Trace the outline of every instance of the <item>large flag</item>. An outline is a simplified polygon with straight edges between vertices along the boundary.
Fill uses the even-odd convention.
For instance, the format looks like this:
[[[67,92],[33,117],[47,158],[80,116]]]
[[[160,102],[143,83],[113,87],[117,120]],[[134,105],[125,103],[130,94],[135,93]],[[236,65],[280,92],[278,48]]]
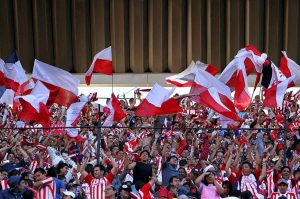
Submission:
[[[0,86],[3,86],[5,81],[4,80],[4,67],[5,63],[0,57]]]
[[[270,88],[275,85],[276,85],[281,82],[285,80],[286,78],[285,76],[280,70],[273,62],[269,61],[269,64],[265,65],[263,68],[262,72],[263,76],[261,81],[261,85],[265,88]]]
[[[199,70],[196,74],[195,81],[191,89],[190,94],[196,96],[191,99],[197,102],[206,106],[207,107],[229,119],[238,121],[242,119],[238,116],[232,101],[231,92],[228,86],[223,83],[210,74],[205,71]]]
[[[50,115],[48,108],[46,106],[50,93],[50,92],[46,86],[42,83],[38,81],[35,86],[31,93],[29,95],[21,96],[17,96],[16,95],[15,100],[19,100],[22,106],[22,110],[19,115],[19,119],[26,121],[31,120],[37,121],[38,122],[44,125],[49,125]]]
[[[209,64],[205,64],[199,61],[196,62],[192,61],[188,68],[183,71],[180,73],[166,78],[166,81],[169,83],[174,85],[178,87],[191,86],[194,80],[196,71],[200,69],[208,72],[213,75],[215,75],[219,72],[218,68],[213,65]]]
[[[35,60],[34,65],[32,76],[32,79],[41,81],[50,91],[50,96],[48,100],[47,105],[51,105],[54,103],[56,103],[60,105],[67,106],[67,107],[74,103],[78,101],[78,86],[80,82],[80,80],[76,78],[70,73],[64,70],[48,64],[42,62],[38,60]]]
[[[112,55],[111,46],[108,46],[110,47],[104,49],[100,52],[95,55],[92,63],[85,75],[85,80],[87,85],[90,85],[91,77],[92,79],[92,74],[95,72],[104,74],[108,75],[112,75]]]
[[[66,127],[75,127],[77,124],[80,117],[80,114],[82,110],[87,103],[88,102],[77,102],[72,104],[71,104],[67,111]],[[73,138],[78,136],[78,129],[74,128],[67,128],[66,131],[67,131],[67,135]]]
[[[251,101],[251,97],[248,88],[247,76],[255,69],[258,75],[255,83],[255,87],[257,85],[260,79],[260,73],[262,73],[264,63],[266,63],[267,55],[260,52],[253,46],[249,45],[244,48],[240,49],[235,57],[226,67],[221,74],[218,79],[222,82],[226,84],[231,90],[231,91],[235,91],[234,99],[234,103],[238,109],[241,111],[248,107]]]
[[[289,84],[294,80],[295,76],[292,76],[283,81],[278,84],[274,84],[273,86],[268,89],[266,89],[264,94],[265,98],[263,102],[263,106],[266,107],[275,108],[277,107],[282,108],[283,101],[285,92],[288,87]]]
[[[146,97],[137,108],[136,112],[135,113],[136,116],[145,117],[150,116],[167,115],[177,113],[182,111],[181,106],[180,108],[179,104],[176,99],[170,97],[174,91],[175,87],[173,89],[169,90],[166,89],[157,84],[156,83]]]
[[[283,56],[282,56],[280,64],[280,69],[282,72],[287,78],[293,76],[294,74],[295,78],[292,83],[292,87],[294,85],[300,85],[300,66],[294,61],[288,57],[285,51],[282,51]]]
[[[111,125],[115,122],[113,121],[119,121],[126,117],[126,113],[124,112],[120,106],[120,102],[119,101],[114,94],[112,92],[110,101],[108,103],[108,107],[110,112],[103,125],[104,126],[113,126]]]
[[[11,89],[15,91],[17,91],[22,84],[23,84],[28,80],[24,70],[18,57],[16,53],[17,52],[13,52],[5,61],[4,67],[0,71],[3,70],[4,74],[3,82],[5,86],[7,89]],[[2,74],[2,72],[0,72],[1,76]],[[3,63],[1,64],[0,62],[0,65],[4,64]]]

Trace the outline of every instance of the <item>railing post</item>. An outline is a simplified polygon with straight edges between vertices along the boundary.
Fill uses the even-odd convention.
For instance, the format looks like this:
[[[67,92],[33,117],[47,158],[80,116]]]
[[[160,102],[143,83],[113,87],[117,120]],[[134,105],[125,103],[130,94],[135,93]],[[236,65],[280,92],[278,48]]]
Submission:
[[[97,134],[97,152],[96,154],[97,164],[100,164],[100,157],[101,141],[101,119],[100,104],[98,104],[98,110],[99,118],[97,126],[98,127]]]

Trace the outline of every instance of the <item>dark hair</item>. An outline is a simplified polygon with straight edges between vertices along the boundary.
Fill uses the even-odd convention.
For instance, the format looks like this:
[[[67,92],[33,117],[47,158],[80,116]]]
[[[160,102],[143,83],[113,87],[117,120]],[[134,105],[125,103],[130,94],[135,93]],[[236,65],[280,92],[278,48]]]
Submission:
[[[253,196],[251,192],[247,190],[248,191],[241,192],[240,197],[240,199],[249,199],[253,198]]]
[[[248,161],[244,161],[241,166],[243,167],[243,165],[247,164],[252,170],[253,168],[252,164]]]
[[[210,174],[211,176],[211,173],[207,174],[206,174],[203,179],[202,182],[204,184],[207,186],[209,185],[209,183],[207,179]]]
[[[224,186],[228,186],[229,190],[229,194],[230,196],[233,191],[233,186],[230,181],[227,180],[222,183],[222,188]]]
[[[169,180],[169,184],[173,182],[174,179],[180,179],[176,176],[172,176]]]
[[[169,184],[167,187],[167,189],[169,192],[171,188],[176,188],[176,186],[174,185]]]
[[[68,164],[67,164],[63,162],[59,162],[57,166],[56,165],[57,171],[57,173],[60,173],[60,170],[66,166],[68,167]]]
[[[149,157],[150,157],[150,154],[148,150],[142,150],[140,153],[141,156],[142,154],[142,153],[146,152]]]
[[[26,190],[23,194],[22,193],[23,199],[34,199],[34,192],[30,190]]]
[[[87,164],[85,170],[87,173],[93,173],[93,168],[94,168],[92,164]]]
[[[42,168],[37,168],[34,170],[34,174],[38,172],[43,173],[41,174],[46,174],[46,171]]]
[[[14,169],[8,172],[8,177],[15,176],[21,175],[20,174],[20,172],[16,169]]]
[[[56,167],[50,167],[47,171],[47,176],[54,177],[56,178],[57,176],[57,171]]]
[[[102,164],[98,164],[94,166],[94,169],[97,167],[101,168],[99,169],[105,172],[106,170],[106,169]]]
[[[288,166],[283,166],[280,171],[282,173],[284,169],[288,168],[286,169],[290,170],[288,171],[291,172],[291,168]]]

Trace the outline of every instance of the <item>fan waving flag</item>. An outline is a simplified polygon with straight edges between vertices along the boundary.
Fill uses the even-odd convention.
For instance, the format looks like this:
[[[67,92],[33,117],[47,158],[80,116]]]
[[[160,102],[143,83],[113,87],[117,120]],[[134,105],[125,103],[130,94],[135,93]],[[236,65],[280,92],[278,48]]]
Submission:
[[[80,80],[76,78],[70,73],[64,70],[48,64],[42,62],[38,60],[35,60],[34,65],[32,76],[32,77],[35,81],[38,80],[42,82],[50,91],[50,96],[48,100],[47,105],[51,105],[54,103],[56,103],[63,106],[69,106],[73,103],[74,103],[78,101],[78,86],[80,82]]]
[[[191,88],[190,95],[197,95],[192,99],[195,101],[206,106],[207,107],[224,116],[229,119],[237,121],[243,120],[237,115],[234,105],[232,101],[231,92],[228,86],[223,83],[210,74],[205,71],[200,70],[196,72],[195,82]]]
[[[266,107],[275,108],[277,107],[282,108],[283,101],[284,95],[288,86],[295,78],[295,76],[291,76],[293,77],[290,77],[278,84],[274,85],[270,88],[265,90],[264,97],[265,95],[265,98],[263,102],[263,106]]]
[[[109,114],[104,123],[103,126],[108,127],[113,125],[114,121],[119,121],[126,117],[126,114],[122,109],[119,101],[113,93],[112,92],[110,101],[108,102]]]
[[[46,108],[46,103],[49,97],[50,93],[46,86],[42,85],[44,84],[38,81],[35,86],[34,88],[29,95],[21,96],[17,96],[16,95],[15,100],[19,100],[22,106],[22,110],[19,115],[19,119],[26,121],[32,120],[37,121],[44,125],[44,126],[48,126],[49,124],[50,118],[50,114],[47,107]]]
[[[104,49],[100,52],[95,55],[92,63],[85,75],[85,80],[87,85],[90,85],[90,83],[92,76],[93,72],[100,73],[108,75],[112,75],[112,55],[111,46],[108,46],[110,47]]]
[[[17,91],[19,87],[20,86],[26,82],[28,80],[24,70],[18,57],[15,51],[5,60],[5,63],[3,69],[4,75],[3,82],[5,86],[7,89],[11,89],[15,91]]]
[[[135,113],[136,116],[145,117],[150,116],[167,115],[182,112],[182,110],[178,103],[176,99],[170,97],[174,91],[175,87],[173,89],[169,90],[166,89],[157,84],[156,83],[146,97],[137,108],[136,112]]]
[[[66,127],[75,127],[78,122],[79,118],[80,118],[80,114],[82,110],[87,103],[88,102],[78,102],[71,104],[67,111]],[[73,128],[69,128],[65,131],[67,131],[67,135],[73,138],[78,136],[78,129]]]
[[[285,51],[282,51],[283,56],[282,56],[280,64],[280,69],[281,71],[287,78],[292,76],[293,74],[295,77],[295,78],[292,83],[292,86],[296,85],[300,85],[300,66],[294,61],[288,57]]]
[[[167,82],[176,86],[179,87],[191,86],[194,80],[196,71],[200,69],[208,72],[213,75],[216,75],[219,71],[217,67],[210,64],[205,64],[199,61],[196,62],[196,64],[193,60],[190,65],[189,65],[187,69],[180,73],[166,78],[166,80]]]
[[[263,64],[266,62],[267,56],[266,54],[262,54],[253,46],[249,45],[244,48],[240,49],[234,59],[229,63],[221,74],[218,79],[229,87],[231,91],[235,91],[234,100],[234,104],[236,105],[237,109],[241,111],[248,107],[249,103],[250,105],[251,97],[248,88],[247,76],[255,69],[258,75],[255,83],[255,87],[257,85],[260,79],[260,75],[263,69]]]

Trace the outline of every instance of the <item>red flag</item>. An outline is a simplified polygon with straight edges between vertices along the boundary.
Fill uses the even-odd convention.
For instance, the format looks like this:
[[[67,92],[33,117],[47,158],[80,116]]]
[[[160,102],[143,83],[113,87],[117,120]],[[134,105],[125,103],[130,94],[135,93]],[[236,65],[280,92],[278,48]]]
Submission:
[[[197,70],[204,70],[208,72],[213,75],[216,75],[219,71],[219,70],[216,66],[209,64],[205,64],[199,61],[196,62],[192,61],[188,68],[184,70],[184,71],[180,73],[166,78],[166,81],[169,83],[174,85],[178,87],[191,86],[194,80],[195,74]]]
[[[49,97],[49,91],[41,82],[37,82],[37,83],[32,91],[29,95],[22,96],[18,96],[14,99],[21,101],[20,102],[22,106],[22,110],[19,115],[19,118],[22,120],[29,121],[27,120],[32,120],[36,121],[40,123],[44,126],[49,126],[50,116],[49,110],[48,109],[45,105]]]
[[[90,85],[91,77],[92,79],[92,74],[95,72],[104,74],[108,75],[112,75],[112,55],[111,46],[108,46],[110,47],[104,49],[100,52],[95,55],[92,63],[85,75],[85,80],[87,85]]]
[[[199,70],[196,74],[195,81],[191,89],[190,94],[194,95],[198,95],[197,96],[192,98],[193,100],[210,108],[216,112],[224,116],[229,119],[239,121],[242,119],[238,116],[233,103],[232,100],[230,89],[224,84],[213,76],[205,71],[203,71]]]
[[[294,61],[288,57],[285,51],[282,51],[283,55],[281,59],[280,65],[280,69],[282,72],[287,78],[292,76],[295,75],[295,79],[293,81],[291,86],[298,85],[300,85],[300,66]]]
[[[282,108],[283,101],[284,95],[289,84],[290,83],[294,80],[295,76],[292,76],[280,83],[272,86],[271,88],[267,89],[266,89],[264,94],[265,98],[263,104],[263,106],[272,108],[272,107],[276,108],[277,107]]]
[[[180,107],[178,101],[173,98],[169,98],[172,94],[173,93],[175,88],[171,89],[170,91],[164,88],[157,84],[156,83],[146,97],[137,108],[135,115],[138,116],[143,117],[152,116],[165,115],[177,113],[182,111],[181,107]]]
[[[66,71],[51,65],[42,62],[38,60],[35,60],[33,70],[32,77],[35,81],[38,80],[42,82],[50,91],[50,95],[46,105],[51,105],[54,103],[64,106],[69,106],[73,103],[78,102],[78,87],[80,80],[76,78],[70,73]]]

